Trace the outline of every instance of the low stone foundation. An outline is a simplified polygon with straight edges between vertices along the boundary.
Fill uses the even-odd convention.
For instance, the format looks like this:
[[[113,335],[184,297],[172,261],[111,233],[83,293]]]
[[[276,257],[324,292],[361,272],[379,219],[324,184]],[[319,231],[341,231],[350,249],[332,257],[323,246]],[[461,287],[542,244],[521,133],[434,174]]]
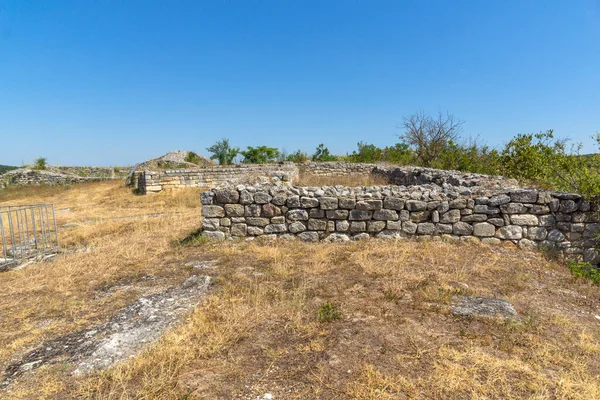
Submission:
[[[371,237],[400,238],[415,236],[440,236],[453,240],[470,239],[492,244],[508,241],[525,248],[542,247],[557,248],[567,254],[580,256],[596,265],[599,259],[594,238],[600,227],[595,206],[577,194],[525,189],[507,189],[483,187],[468,188],[427,184],[418,186],[344,187],[294,187],[279,185],[243,185],[214,188],[201,194],[204,236],[216,239],[254,237],[297,239],[313,242],[318,240],[333,241],[357,240]]]

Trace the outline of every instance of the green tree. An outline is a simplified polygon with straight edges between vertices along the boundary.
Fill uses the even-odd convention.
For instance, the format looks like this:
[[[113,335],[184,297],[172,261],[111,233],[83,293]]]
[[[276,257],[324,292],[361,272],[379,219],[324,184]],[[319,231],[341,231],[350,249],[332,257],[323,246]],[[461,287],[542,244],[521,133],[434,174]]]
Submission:
[[[33,169],[40,170],[45,170],[47,166],[47,158],[43,157],[40,157],[36,159],[34,163]]]
[[[207,149],[212,155],[210,158],[213,160],[217,160],[220,165],[228,165],[232,164],[234,159],[239,153],[239,148],[234,148],[230,146],[228,138],[223,138]]]
[[[383,160],[390,163],[404,165],[413,164],[415,160],[414,153],[408,144],[404,142],[400,142],[392,146],[386,146],[383,150]]]
[[[322,144],[322,143],[317,146],[315,153],[312,156],[312,160],[315,161],[333,161],[338,160],[336,156],[330,154],[329,149]]]
[[[458,120],[451,114],[441,112],[435,117],[430,116],[421,111],[404,118],[404,133],[399,137],[414,150],[417,160],[420,164],[426,167],[432,166],[433,162],[439,158],[450,142],[457,142],[464,121]]]
[[[261,146],[255,147],[248,146],[246,151],[241,151],[241,155],[244,157],[242,163],[258,164],[262,164],[276,161],[280,155],[280,151],[276,148],[269,147],[265,146]]]
[[[367,163],[374,163],[382,160],[383,156],[383,150],[375,145],[366,143],[361,141],[357,143],[358,151],[355,150],[352,154],[347,157],[348,161],[354,162]]]
[[[297,163],[301,163],[309,160],[310,158],[308,154],[299,150],[297,150],[297,151],[288,155],[286,159],[289,161]]]

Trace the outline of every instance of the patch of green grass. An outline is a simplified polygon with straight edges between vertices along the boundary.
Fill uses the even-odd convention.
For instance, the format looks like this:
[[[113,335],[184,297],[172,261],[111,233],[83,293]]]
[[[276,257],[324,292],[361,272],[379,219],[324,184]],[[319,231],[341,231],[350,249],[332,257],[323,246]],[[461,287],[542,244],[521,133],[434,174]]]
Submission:
[[[569,264],[569,268],[574,276],[578,278],[583,278],[589,280],[595,284],[600,286],[600,269],[591,265],[590,263],[586,262],[573,262]]]
[[[330,322],[341,318],[341,313],[338,306],[335,303],[325,302],[319,307],[318,312],[318,318],[319,322]]]

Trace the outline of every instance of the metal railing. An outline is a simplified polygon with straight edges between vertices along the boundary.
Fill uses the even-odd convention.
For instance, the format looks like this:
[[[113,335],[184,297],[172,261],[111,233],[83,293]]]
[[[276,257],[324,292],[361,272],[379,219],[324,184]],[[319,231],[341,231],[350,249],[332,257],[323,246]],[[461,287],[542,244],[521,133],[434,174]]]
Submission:
[[[57,253],[60,249],[54,204],[37,204],[35,205],[0,206],[0,271],[21,263],[26,260],[41,256]]]

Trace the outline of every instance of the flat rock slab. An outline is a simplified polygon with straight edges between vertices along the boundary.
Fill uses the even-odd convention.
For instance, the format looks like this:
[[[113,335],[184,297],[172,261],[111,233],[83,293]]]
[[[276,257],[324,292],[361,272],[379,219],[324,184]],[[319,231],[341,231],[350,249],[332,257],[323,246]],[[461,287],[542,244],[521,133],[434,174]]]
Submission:
[[[451,307],[454,314],[461,316],[501,316],[507,318],[514,318],[517,316],[517,312],[512,304],[505,300],[492,298],[465,296],[454,296]]]
[[[43,343],[6,368],[0,387],[7,387],[12,380],[27,372],[44,365],[68,362],[73,363],[77,366],[73,374],[82,374],[97,370],[102,370],[119,361],[134,355],[144,347],[158,339],[164,331],[178,321],[180,317],[198,304],[206,293],[210,283],[210,276],[193,275],[181,285],[151,296],[142,297],[132,304],[122,309],[105,324],[89,329],[79,330]]]

